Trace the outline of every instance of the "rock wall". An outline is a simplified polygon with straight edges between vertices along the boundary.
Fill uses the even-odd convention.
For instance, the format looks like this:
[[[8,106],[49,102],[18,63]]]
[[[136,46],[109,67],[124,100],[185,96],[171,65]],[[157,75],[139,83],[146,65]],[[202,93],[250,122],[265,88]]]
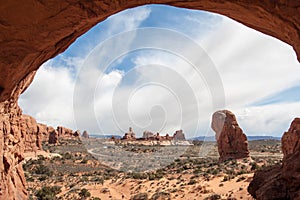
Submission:
[[[215,131],[216,135],[215,135],[218,147],[218,150],[220,157],[219,159],[221,162],[229,159],[237,159],[249,157],[248,143],[247,138],[238,124],[235,116],[233,113],[227,110],[222,110],[214,113],[212,117],[211,127]]]
[[[27,115],[22,115],[21,118],[21,133],[24,137],[24,144],[25,152],[35,152],[38,150],[42,150],[42,138],[39,134],[38,132],[38,128],[36,120],[32,117]]]
[[[283,134],[281,141],[282,143],[282,151],[284,155],[284,159],[285,159],[289,156],[300,150],[300,118],[295,118],[291,124],[289,130]]]
[[[12,96],[7,100],[0,103],[0,171],[0,199],[6,199],[4,200],[17,199],[15,200],[27,199],[26,182],[23,172],[22,165],[23,158],[23,154],[25,150],[25,144],[29,144],[28,143],[30,139],[27,134],[27,129],[32,136],[33,129],[29,126],[25,125],[26,123],[31,124],[33,120],[29,117],[22,118],[22,112],[17,103],[17,100],[22,91],[26,89],[31,82],[34,76],[35,72],[30,74],[17,85]],[[27,149],[31,148],[34,149],[37,147],[30,145]]]
[[[124,9],[151,3],[159,3],[188,8],[210,11],[226,15],[257,30],[275,37],[293,46],[300,61],[300,17],[299,13],[300,1],[284,0],[277,1],[245,0],[197,0],[187,1],[165,0],[105,0],[101,1],[91,0],[74,1],[60,0],[51,0],[47,1],[29,0],[24,3],[18,1],[2,0],[0,7],[0,79],[0,145],[0,199],[26,199],[25,181],[21,165],[22,155],[25,150],[25,141],[30,138],[23,131],[30,128],[24,125],[24,120],[30,123],[31,119],[22,119],[22,113],[17,104],[17,100],[20,94],[31,82],[35,72],[43,62],[62,52],[78,37],[84,33],[97,23],[104,20],[109,16]],[[38,130],[46,127],[38,126]]]
[[[282,138],[282,149],[284,156],[282,165],[269,166],[267,169],[256,171],[253,180],[250,184],[248,188],[248,192],[256,199],[270,200],[277,199],[300,199],[300,147],[299,143],[300,139],[300,118],[295,118],[291,124],[289,130],[285,132]]]
[[[35,151],[42,149],[42,141],[49,139],[49,128],[45,125],[37,123],[35,119],[27,115],[22,115],[22,111],[18,105],[17,100],[19,96],[30,84],[36,72],[30,74],[17,85],[11,98],[6,101],[0,103],[0,175],[0,199],[11,200],[9,199],[18,200],[27,199],[26,180],[22,169],[23,153]]]

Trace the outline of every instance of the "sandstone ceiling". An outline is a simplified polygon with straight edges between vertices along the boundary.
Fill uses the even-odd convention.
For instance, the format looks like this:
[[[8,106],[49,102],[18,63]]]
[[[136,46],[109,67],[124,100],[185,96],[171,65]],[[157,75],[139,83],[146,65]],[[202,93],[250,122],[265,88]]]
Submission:
[[[294,0],[183,0],[179,1],[173,0],[61,0],[27,0],[26,2],[19,0],[1,0],[0,9],[0,122],[0,199],[26,199],[27,195],[25,178],[22,168],[23,153],[25,149],[26,134],[22,134],[22,111],[17,105],[17,98],[20,92],[26,88],[32,80],[35,72],[42,63],[62,52],[78,37],[83,34],[96,24],[102,21],[111,15],[122,10],[146,4],[157,3],[187,8],[203,10],[219,13],[232,18],[246,25],[264,33],[275,37],[293,46],[300,62],[300,0]],[[292,177],[295,181],[288,185],[292,190],[298,187],[298,180]],[[296,164],[300,160],[293,157],[292,161],[287,162],[286,166],[299,166],[298,164],[293,165],[293,159]],[[296,168],[289,171],[293,174],[300,171]]]
[[[20,1],[2,0],[0,7],[0,69],[1,73],[0,80],[0,102],[6,100],[11,96],[16,85],[29,74],[33,71],[37,70],[42,63],[62,52],[78,37],[83,34],[96,24],[104,20],[111,15],[125,9],[152,3],[166,4],[180,7],[210,11],[222,14],[232,18],[246,25],[264,33],[275,37],[293,46],[300,61],[300,1],[290,0],[267,1],[255,0],[187,0],[183,1],[169,0],[104,0],[100,1],[94,0],[29,0],[24,3]]]

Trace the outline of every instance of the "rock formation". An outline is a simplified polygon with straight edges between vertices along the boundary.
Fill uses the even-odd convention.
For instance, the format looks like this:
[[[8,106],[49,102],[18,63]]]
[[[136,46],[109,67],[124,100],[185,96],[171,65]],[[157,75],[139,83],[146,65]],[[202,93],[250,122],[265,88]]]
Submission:
[[[135,140],[136,138],[136,136],[134,132],[133,131],[132,127],[129,127],[129,129],[128,133],[125,133],[122,139],[127,140]]]
[[[26,183],[22,168],[23,154],[25,150],[24,119],[22,119],[22,112],[17,103],[17,100],[22,91],[26,89],[34,77],[34,72],[24,79],[17,85],[13,94],[9,99],[0,103],[0,170],[0,199],[27,199],[27,191],[25,187]]]
[[[73,137],[78,138],[82,135],[81,134],[79,130],[77,130],[73,133]]]
[[[248,191],[254,198],[259,199],[267,200],[280,199],[300,199],[300,147],[299,143],[300,139],[300,118],[295,118],[291,124],[289,130],[285,132],[282,138],[282,149],[284,156],[282,165],[276,164],[278,165],[268,167],[267,169],[260,170],[256,172],[251,183],[249,184]]]
[[[291,124],[289,130],[283,134],[281,141],[282,143],[282,151],[284,155],[284,159],[288,156],[294,154],[295,152],[300,150],[300,118],[295,118]]]
[[[186,140],[185,137],[185,136],[182,130],[178,130],[174,133],[173,138],[173,140]]]
[[[175,6],[196,9],[205,10],[223,14],[244,24],[257,30],[275,37],[293,46],[300,61],[300,19],[299,10],[300,2],[283,0],[279,1],[242,0],[236,1],[211,0],[191,1],[142,0],[134,1],[125,1],[121,0],[111,1],[70,1],[62,0],[46,1],[28,0],[25,5],[15,1],[4,0],[1,4],[0,9],[0,70],[1,74],[0,79],[0,156],[0,199],[26,199],[25,181],[21,164],[23,157],[25,137],[21,130],[22,119],[21,118],[22,112],[16,103],[21,92],[25,90],[32,80],[35,72],[44,62],[62,52],[78,37],[84,33],[97,23],[104,20],[111,15],[124,9],[142,5],[149,3],[165,3]]]
[[[47,129],[47,125],[39,123],[37,123],[37,130],[39,137],[40,139],[41,137],[41,141],[48,141],[49,137],[49,133]]]
[[[143,134],[143,139],[147,139],[154,138],[154,133],[150,131],[144,131]]]
[[[215,131],[216,135],[215,135],[218,147],[218,150],[220,157],[219,159],[221,162],[229,159],[238,159],[242,158],[249,157],[249,154],[247,138],[238,124],[235,115],[231,112],[227,110],[222,110],[214,113],[212,117],[212,121],[211,126],[214,131]]]
[[[38,129],[36,121],[33,117],[26,115],[22,115],[21,118],[21,134],[24,135],[24,142],[25,152],[35,152],[42,149],[42,138],[38,133]]]
[[[59,141],[58,140],[59,135],[58,134],[57,129],[56,131],[53,127],[49,126],[47,128],[48,135],[49,133],[48,143],[51,144],[58,144]]]
[[[82,137],[87,139],[88,137],[89,139],[89,135],[87,131],[85,129],[82,134]]]

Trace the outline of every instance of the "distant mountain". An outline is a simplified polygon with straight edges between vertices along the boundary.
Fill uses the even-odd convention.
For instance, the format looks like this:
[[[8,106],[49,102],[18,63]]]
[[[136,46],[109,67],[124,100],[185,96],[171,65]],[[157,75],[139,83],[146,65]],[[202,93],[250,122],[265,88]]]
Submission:
[[[281,137],[267,136],[247,136],[248,141],[261,140],[281,140]],[[188,139],[189,140],[207,141],[216,141],[215,138],[215,136],[200,136],[196,137]]]
[[[215,138],[215,136],[197,136],[199,137],[190,138],[187,140],[191,140],[206,141],[216,141]]]
[[[109,139],[113,136],[117,139],[121,139],[121,136],[117,135],[104,135],[90,134],[89,136],[93,138]]]
[[[248,140],[248,141],[259,140],[281,140],[281,137],[267,136],[247,136]]]

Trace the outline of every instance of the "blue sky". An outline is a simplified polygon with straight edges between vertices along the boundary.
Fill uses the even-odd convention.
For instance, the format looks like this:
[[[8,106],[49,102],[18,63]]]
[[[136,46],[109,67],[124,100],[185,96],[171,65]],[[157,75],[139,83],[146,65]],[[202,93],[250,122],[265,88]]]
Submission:
[[[189,137],[214,134],[210,128],[210,120],[212,113],[218,109],[229,109],[235,113],[242,128],[247,135],[267,135],[280,136],[288,128],[290,123],[300,112],[300,98],[298,94],[300,89],[299,67],[294,50],[288,45],[274,38],[265,35],[223,16],[207,12],[191,10],[159,5],[148,5],[127,10],[112,16],[94,27],[75,41],[66,51],[45,63],[38,71],[33,83],[20,98],[19,103],[25,113],[34,117],[40,122],[54,126],[63,125],[74,129],[87,130],[92,133],[105,134],[122,134],[129,126],[133,126],[139,136],[143,130],[172,134],[176,130],[182,128]],[[117,56],[105,67],[111,56],[123,51],[128,53]],[[154,31],[150,37],[142,34],[145,29]],[[222,103],[217,105],[212,103],[214,98]],[[137,45],[139,50],[133,50]]]

